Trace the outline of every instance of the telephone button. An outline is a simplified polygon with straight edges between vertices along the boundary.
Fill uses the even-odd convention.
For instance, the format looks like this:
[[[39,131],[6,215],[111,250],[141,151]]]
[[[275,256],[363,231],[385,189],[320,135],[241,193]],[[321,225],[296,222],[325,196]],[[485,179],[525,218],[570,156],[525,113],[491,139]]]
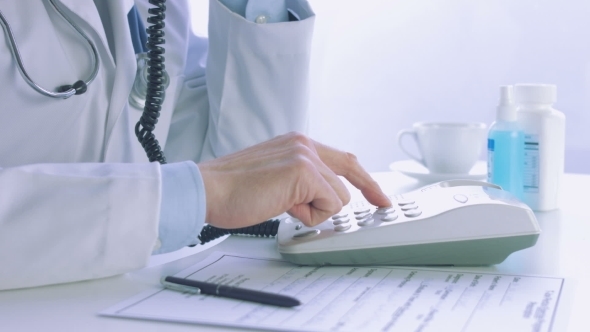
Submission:
[[[414,200],[408,199],[402,199],[397,202],[399,206],[409,205],[410,204],[414,204],[415,202]]]
[[[382,217],[381,220],[385,222],[388,222],[396,220],[398,217],[398,215],[393,213],[387,215]]]
[[[403,211],[406,211],[418,209],[418,207],[419,206],[411,204],[413,205],[406,205],[401,207],[402,212]]]
[[[318,229],[315,229],[300,233],[294,235],[293,238],[298,239],[305,238],[309,238],[320,234],[320,230]]]
[[[338,232],[343,232],[351,228],[351,225],[349,224],[344,224],[342,225],[338,225],[334,227],[334,230]]]
[[[411,210],[404,212],[404,215],[411,218],[419,216],[422,212],[420,210],[414,209],[415,210]]]
[[[334,226],[335,225],[339,225],[344,224],[349,222],[351,220],[348,218],[343,219],[345,218],[341,219],[338,219],[333,221]]]
[[[349,216],[348,215],[348,213],[342,213],[341,211],[341,213],[333,215],[332,218],[334,220],[335,220]]]
[[[366,219],[366,218],[371,216],[371,214],[370,213],[367,213],[363,214],[355,216],[356,219],[359,220]]]
[[[378,208],[376,211],[377,214],[389,214],[395,212],[395,209],[392,207],[380,207],[382,208]]]
[[[354,214],[357,215],[368,213],[370,212],[370,208],[364,208],[366,209],[362,209],[354,211]]]
[[[362,227],[362,226],[366,226],[372,224],[374,221],[375,220],[371,217],[364,219],[357,222],[358,225]]]

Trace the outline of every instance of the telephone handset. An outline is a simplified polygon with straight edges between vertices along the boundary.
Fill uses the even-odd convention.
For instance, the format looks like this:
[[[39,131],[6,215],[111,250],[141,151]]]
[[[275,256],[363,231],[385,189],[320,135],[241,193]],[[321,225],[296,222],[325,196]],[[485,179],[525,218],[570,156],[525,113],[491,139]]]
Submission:
[[[436,183],[402,195],[390,195],[393,207],[377,208],[364,201],[350,203],[334,216],[315,227],[307,227],[295,218],[288,218],[281,221],[277,237],[278,250],[285,259],[294,263],[304,265],[486,265],[501,263],[513,252],[535,245],[541,231],[535,216],[529,207],[501,188],[490,183],[468,180],[452,180]]]

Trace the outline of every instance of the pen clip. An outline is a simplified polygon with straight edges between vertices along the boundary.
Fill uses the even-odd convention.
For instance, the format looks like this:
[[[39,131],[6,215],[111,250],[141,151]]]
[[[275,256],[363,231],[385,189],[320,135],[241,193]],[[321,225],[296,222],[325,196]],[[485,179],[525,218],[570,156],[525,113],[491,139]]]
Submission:
[[[164,279],[167,277],[162,277],[160,281],[163,286],[168,289],[177,291],[185,293],[197,294],[201,294],[201,289],[197,287],[195,287],[184,285],[180,285],[175,283],[169,282]]]

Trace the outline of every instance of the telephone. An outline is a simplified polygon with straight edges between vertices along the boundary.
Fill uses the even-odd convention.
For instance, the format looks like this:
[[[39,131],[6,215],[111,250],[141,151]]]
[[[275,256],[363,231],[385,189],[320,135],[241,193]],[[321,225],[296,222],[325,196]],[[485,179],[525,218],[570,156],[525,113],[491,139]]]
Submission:
[[[278,250],[285,259],[294,263],[305,265],[489,265],[501,263],[512,253],[535,245],[541,231],[535,216],[529,207],[498,186],[485,182],[469,180],[449,180],[426,186],[405,194],[391,195],[392,207],[377,208],[365,201],[352,202],[331,218],[314,227],[308,227],[295,218],[282,219],[278,228],[277,240]]]

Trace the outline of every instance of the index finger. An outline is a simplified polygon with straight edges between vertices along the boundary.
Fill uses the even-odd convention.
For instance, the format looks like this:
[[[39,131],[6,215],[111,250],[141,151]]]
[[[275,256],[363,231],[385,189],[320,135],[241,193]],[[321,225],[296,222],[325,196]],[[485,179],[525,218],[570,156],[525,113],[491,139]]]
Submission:
[[[314,144],[319,157],[333,172],[344,177],[354,186],[359,189],[365,198],[372,204],[379,207],[391,206],[391,201],[383,192],[379,185],[359,163],[357,157],[353,154],[336,149],[318,142],[314,141]]]

